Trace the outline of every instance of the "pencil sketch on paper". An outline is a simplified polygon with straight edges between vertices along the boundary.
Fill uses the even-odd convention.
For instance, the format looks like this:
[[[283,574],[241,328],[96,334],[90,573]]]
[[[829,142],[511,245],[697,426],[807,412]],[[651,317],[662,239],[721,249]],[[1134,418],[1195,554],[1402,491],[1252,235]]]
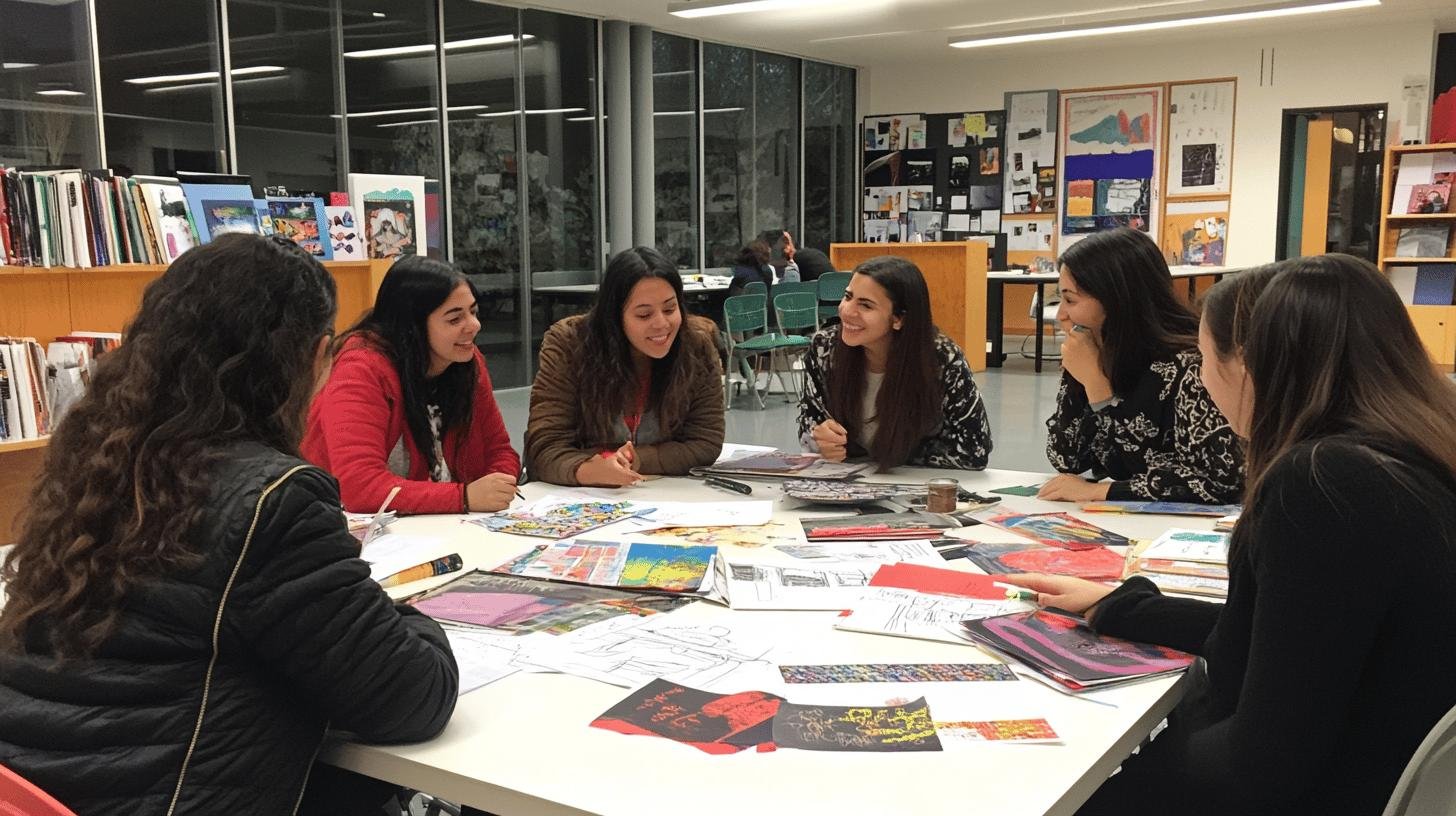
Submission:
[[[699,687],[709,687],[746,665],[762,661],[771,644],[756,642],[723,624],[683,622],[664,617],[653,621],[621,618],[535,644],[533,650],[518,657],[518,663],[588,678],[626,687],[639,687],[659,677]]]

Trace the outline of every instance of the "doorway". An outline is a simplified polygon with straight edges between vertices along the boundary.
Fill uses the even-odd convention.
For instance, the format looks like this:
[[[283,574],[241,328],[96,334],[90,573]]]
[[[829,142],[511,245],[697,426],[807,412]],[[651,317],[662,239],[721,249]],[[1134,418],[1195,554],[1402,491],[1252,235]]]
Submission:
[[[1329,252],[1341,252],[1377,261],[1387,105],[1368,105],[1284,110],[1281,147],[1279,212],[1275,256],[1277,260]]]

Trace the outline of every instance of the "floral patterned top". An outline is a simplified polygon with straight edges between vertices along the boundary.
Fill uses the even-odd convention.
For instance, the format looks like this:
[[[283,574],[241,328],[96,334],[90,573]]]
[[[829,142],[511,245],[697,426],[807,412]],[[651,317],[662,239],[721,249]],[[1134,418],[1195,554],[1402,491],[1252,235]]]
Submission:
[[[987,466],[992,443],[986,411],[963,353],[956,343],[943,334],[937,334],[935,345],[941,372],[943,418],[932,433],[924,438],[910,456],[907,465],[962,470],[981,470]],[[826,405],[827,374],[832,366],[840,328],[836,325],[821,330],[813,336],[809,353],[805,356],[805,385],[799,413],[799,428],[801,440],[806,449],[814,449],[811,434],[813,427],[827,420],[829,416]],[[854,439],[855,431],[851,429],[849,456],[864,456],[866,451]]]
[[[1080,384],[1063,372],[1055,412],[1047,421],[1049,462],[1061,473],[1082,473],[1090,470],[1094,478],[1113,478],[1108,500],[1138,499],[1211,503],[1237,503],[1241,498],[1243,482],[1243,450],[1222,413],[1216,408],[1201,382],[1201,356],[1197,350],[1179,351],[1172,359],[1155,361],[1129,394],[1116,396],[1110,406],[1093,411]]]

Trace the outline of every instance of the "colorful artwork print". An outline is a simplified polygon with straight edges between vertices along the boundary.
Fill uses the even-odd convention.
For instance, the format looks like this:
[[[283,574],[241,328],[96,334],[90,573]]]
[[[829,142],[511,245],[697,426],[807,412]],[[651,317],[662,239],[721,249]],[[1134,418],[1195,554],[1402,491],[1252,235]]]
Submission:
[[[644,543],[599,542],[575,540],[540,546],[495,568],[493,572],[595,585],[677,592],[695,592],[702,586],[711,568],[715,547]]]
[[[944,742],[1058,742],[1062,740],[1046,719],[1018,719],[1011,720],[935,722],[935,729]]]
[[[324,219],[321,199],[316,202],[299,199],[271,200],[267,202],[268,212],[273,228],[273,232],[289,239],[316,257],[323,259],[333,259],[331,248],[326,242],[326,235],[320,234],[320,226]]]
[[[1181,670],[1192,664],[1193,656],[1167,647],[1124,640],[1095,633],[1081,618],[1047,609],[969,621],[962,624],[972,638],[1014,658],[1074,688],[1102,682],[1129,679]]]
[[[1016,681],[1016,675],[1007,665],[996,663],[977,663],[973,664],[883,664],[781,665],[779,669],[784,681],[791,684],[927,682]]]
[[[701,586],[711,566],[717,547],[705,546],[687,546],[635,542],[627,545],[627,553],[616,585],[626,588],[657,589],[668,591],[695,591]]]
[[[1062,234],[1069,235],[1098,231],[1124,225],[1149,232],[1156,204],[1161,145],[1162,87],[1108,91],[1076,92],[1062,94],[1062,173],[1066,209],[1062,222]]]
[[[417,254],[416,240],[417,209],[409,191],[395,189],[389,191],[365,194],[364,201],[365,243],[370,258],[379,259]]]
[[[645,616],[671,611],[689,602],[688,598],[646,595],[604,588],[555,583],[533,579],[477,572],[466,575],[434,593],[414,602],[416,608],[434,619],[488,628],[510,634],[547,633],[562,634],[621,615]]]
[[[657,679],[631,694],[592,721],[591,726],[623,734],[665,737],[694,747],[708,754],[730,754],[752,747],[760,751],[774,750],[773,720],[784,702],[783,698],[761,691],[748,691],[727,695],[716,694]]]
[[[1206,266],[1219,266],[1225,263],[1228,232],[1227,202],[1207,202],[1194,205],[1180,202],[1168,206],[1163,226],[1162,249],[1169,265]],[[1208,211],[1218,207],[1218,212]]]
[[[525,512],[505,513],[471,521],[482,525],[493,531],[519,535],[559,539],[572,536],[646,512],[650,508],[640,508],[629,502],[580,502],[560,505],[541,513]]]
[[[1089,549],[1073,550],[1056,547],[1035,548],[1005,553],[996,560],[1004,573],[1032,572],[1078,577],[1090,580],[1114,580],[1121,577],[1125,561],[1124,556],[1103,547],[1096,547]]]
[[[1212,505],[1187,502],[1153,501],[1144,502],[1134,501],[1103,501],[1083,504],[1080,509],[1085,512],[1102,512],[1191,516],[1219,518],[1239,513],[1241,509],[1241,505]]]
[[[994,175],[1000,172],[1000,147],[984,147],[980,149],[980,175]]]
[[[1439,214],[1449,212],[1452,185],[1448,183],[1437,183],[1433,184],[1418,184],[1413,186],[1410,197],[1407,212],[1411,214]]]
[[[261,234],[254,203],[250,201],[204,201],[202,207],[208,233],[213,238],[223,234],[232,233]]]
[[[802,529],[796,524],[792,525],[781,522],[770,522],[765,525],[717,527],[678,527],[661,529],[642,534],[644,538],[686,544],[697,544],[715,547],[730,545],[747,548],[756,548],[781,544],[790,545],[803,543]]]
[[[778,747],[810,750],[860,752],[913,752],[942,750],[928,704],[923,697],[903,705],[850,707],[821,705],[803,705],[786,702],[781,704],[772,724],[773,741]]]
[[[1004,514],[991,517],[988,522],[1044,545],[1069,549],[1088,549],[1101,546],[1125,546],[1130,542],[1127,538],[1095,526],[1064,513],[1024,514]]]
[[[359,260],[365,258],[362,231],[356,223],[353,207],[348,206],[327,206],[325,210],[327,234],[335,260]]]

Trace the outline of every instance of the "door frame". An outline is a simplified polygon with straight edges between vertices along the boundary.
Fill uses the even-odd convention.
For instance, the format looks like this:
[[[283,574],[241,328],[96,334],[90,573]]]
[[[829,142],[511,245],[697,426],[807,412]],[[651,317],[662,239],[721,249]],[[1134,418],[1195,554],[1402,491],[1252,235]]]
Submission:
[[[1288,224],[1291,214],[1289,206],[1289,195],[1293,172],[1294,158],[1292,150],[1295,132],[1295,118],[1301,116],[1355,112],[1380,111],[1384,113],[1383,119],[1389,126],[1389,107],[1387,103],[1372,103],[1365,104],[1320,106],[1283,109],[1281,115],[1281,139],[1279,169],[1278,205],[1274,254],[1275,261],[1288,259],[1285,251],[1289,230]],[[1373,193],[1376,211],[1380,211],[1382,191],[1378,187]],[[1385,131],[1381,153],[1388,146],[1389,130]],[[1382,174],[1385,169],[1381,159]]]

